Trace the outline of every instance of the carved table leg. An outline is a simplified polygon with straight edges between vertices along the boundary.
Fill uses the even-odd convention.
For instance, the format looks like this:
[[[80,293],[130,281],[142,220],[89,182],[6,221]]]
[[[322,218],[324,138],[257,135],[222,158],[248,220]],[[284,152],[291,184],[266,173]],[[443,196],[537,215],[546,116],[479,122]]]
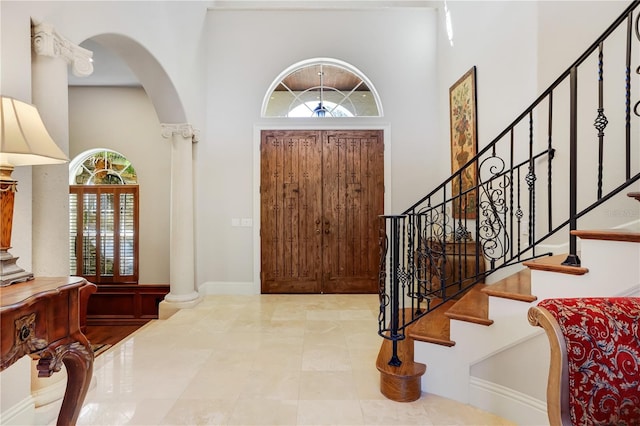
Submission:
[[[48,377],[60,370],[62,362],[65,366],[68,375],[66,389],[57,422],[58,426],[76,425],[76,423],[92,377],[94,355],[89,343],[85,336],[79,332],[72,335],[70,339],[65,339],[66,343],[56,346],[55,349],[49,348],[42,352],[37,368],[39,377]]]

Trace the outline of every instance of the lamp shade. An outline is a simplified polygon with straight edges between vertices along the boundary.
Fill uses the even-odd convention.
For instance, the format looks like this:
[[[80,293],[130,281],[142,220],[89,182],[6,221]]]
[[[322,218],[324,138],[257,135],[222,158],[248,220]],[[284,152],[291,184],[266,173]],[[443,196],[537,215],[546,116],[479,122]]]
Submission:
[[[0,107],[0,164],[4,165],[19,166],[33,165],[56,164],[67,162],[68,158],[52,139],[47,130],[35,106],[20,101],[9,97],[2,96]]]

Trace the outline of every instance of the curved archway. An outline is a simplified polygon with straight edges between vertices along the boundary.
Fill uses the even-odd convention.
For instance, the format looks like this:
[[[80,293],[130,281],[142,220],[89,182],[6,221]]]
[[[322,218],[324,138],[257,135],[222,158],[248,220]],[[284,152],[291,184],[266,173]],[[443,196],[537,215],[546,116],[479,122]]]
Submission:
[[[147,93],[155,108],[159,119],[161,123],[187,123],[186,113],[175,86],[161,64],[145,47],[136,41],[126,36],[113,33],[107,33],[94,36],[89,38],[121,57],[134,73]]]
[[[307,117],[346,116],[372,116],[379,117],[384,116],[381,101],[377,91],[370,80],[359,70],[351,64],[332,58],[311,58],[292,65],[279,74],[269,87],[263,100],[261,112],[261,117],[292,117],[291,112],[295,110],[300,117],[300,110],[308,110]]]
[[[193,192],[193,187],[184,184],[183,176],[192,176],[191,163],[182,165],[184,169],[174,173],[176,157],[171,149],[177,140],[182,141],[183,133],[166,131],[166,127],[177,129],[190,126],[181,93],[169,74],[167,63],[159,60],[144,44],[129,36],[118,33],[102,33],[85,38],[117,59],[131,71],[130,84],[116,85],[107,102],[102,103],[102,110],[117,108],[119,96],[126,93],[127,108],[114,109],[112,114],[107,113],[104,117],[94,117],[107,127],[125,111],[131,111],[136,107],[140,107],[140,120],[135,112],[124,118],[138,129],[136,134],[116,123],[94,138],[95,130],[78,132],[75,137],[83,138],[84,143],[77,147],[86,149],[97,146],[113,149],[126,154],[133,161],[139,176],[140,189],[157,196],[143,198],[136,204],[141,215],[140,225],[135,235],[139,240],[140,269],[139,282],[170,283],[170,292],[187,295],[196,299],[193,280],[189,278],[191,257],[184,251],[173,254],[174,247],[168,243],[177,232],[173,217],[183,217],[175,211],[187,210],[185,217],[191,217],[192,203],[175,202],[166,188],[175,188],[174,180],[180,181],[178,194],[185,197]],[[192,235],[192,224],[184,220],[185,235]],[[150,179],[155,169],[165,170],[157,179]],[[181,150],[192,150],[192,144],[178,144]],[[152,144],[157,142],[160,137],[166,142],[156,149]],[[185,271],[178,279],[173,278],[176,270]],[[95,89],[108,89],[114,84],[106,84]],[[125,141],[130,141],[131,149],[125,148]],[[153,155],[142,155],[144,149]],[[185,246],[191,246],[190,242],[185,238]],[[190,151],[183,158],[192,158]],[[100,65],[97,59],[94,64],[97,69]],[[89,140],[94,141],[94,145],[88,144]],[[144,265],[158,265],[151,268]],[[100,102],[100,98],[96,98],[94,102]],[[76,152],[85,151],[79,148]]]

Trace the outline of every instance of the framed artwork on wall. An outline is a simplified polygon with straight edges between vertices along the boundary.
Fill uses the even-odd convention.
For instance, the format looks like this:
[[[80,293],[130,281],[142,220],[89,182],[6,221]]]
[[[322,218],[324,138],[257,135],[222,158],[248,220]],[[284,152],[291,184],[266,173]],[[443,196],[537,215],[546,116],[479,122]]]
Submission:
[[[453,209],[453,216],[457,218],[475,219],[477,207],[477,193],[474,189],[477,185],[477,164],[473,163],[462,170],[460,169],[477,154],[476,73],[476,67],[474,66],[457,80],[449,89],[450,111],[451,157],[451,174],[459,173],[452,182],[452,194],[454,198]]]

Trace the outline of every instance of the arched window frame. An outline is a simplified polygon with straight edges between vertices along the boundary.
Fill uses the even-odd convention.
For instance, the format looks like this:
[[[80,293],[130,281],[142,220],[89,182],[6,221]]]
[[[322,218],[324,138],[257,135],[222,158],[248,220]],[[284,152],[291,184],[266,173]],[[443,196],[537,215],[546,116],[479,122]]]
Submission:
[[[96,284],[137,284],[139,275],[139,189],[135,170],[128,159],[119,152],[102,148],[98,148],[83,152],[74,158],[69,164],[69,210],[70,274],[81,276]],[[104,167],[87,168],[85,165],[88,160],[94,158],[96,162],[100,160],[100,154],[104,154]],[[113,159],[109,159],[108,153],[113,153],[112,157],[123,160],[124,166],[114,167]],[[88,178],[78,185],[76,177],[81,173],[88,174]],[[95,177],[101,174],[108,179],[103,179],[97,183]],[[126,179],[122,175],[129,169]]]
[[[76,178],[78,172],[87,171],[90,175],[88,182],[79,185],[92,185],[96,184],[95,179],[95,174],[103,172],[110,176],[115,176],[119,183],[108,183],[111,184],[137,184],[137,176],[130,161],[122,154],[114,150],[103,148],[96,148],[84,152],[75,157],[69,164],[69,185],[78,185]],[[112,168],[113,164],[109,164],[106,158],[108,153],[112,153],[126,160],[133,170],[133,175],[128,177],[126,180],[122,176],[126,168],[119,170]],[[89,170],[85,165],[86,161],[92,158],[97,158],[100,154],[104,154],[105,160],[105,165],[110,166],[103,168],[96,168]]]
[[[298,70],[308,67],[320,65],[326,65],[341,68],[352,73],[360,79],[369,89],[374,99],[378,113],[377,117],[384,117],[382,103],[379,95],[372,82],[358,69],[349,63],[339,60],[331,58],[311,58],[292,65],[280,73],[274,81],[270,85],[263,99],[261,110],[261,117],[266,118],[277,118],[267,114],[272,95],[275,90],[288,75]]]

